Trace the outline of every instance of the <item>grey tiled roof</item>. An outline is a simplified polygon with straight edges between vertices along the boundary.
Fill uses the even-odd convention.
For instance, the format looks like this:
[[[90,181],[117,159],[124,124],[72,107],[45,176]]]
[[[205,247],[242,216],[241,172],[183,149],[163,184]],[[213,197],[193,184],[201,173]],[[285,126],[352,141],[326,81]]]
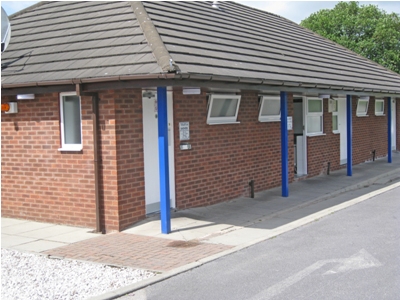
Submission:
[[[176,67],[169,70],[185,75],[209,75],[211,79],[218,76],[279,82],[305,87],[323,87],[349,90],[382,91],[400,94],[400,75],[390,71],[381,66],[313,33],[282,17],[233,2],[219,2],[220,9],[212,8],[212,2],[196,1],[158,1],[143,3],[145,9],[160,36],[169,57],[173,59]],[[149,29],[142,24],[143,20],[137,19],[130,2],[46,2],[12,19],[12,38],[8,49],[2,56],[2,64],[15,60],[2,73],[2,83],[19,83],[109,77],[124,75],[159,74],[166,72],[165,59],[163,67],[153,44],[148,45]]]
[[[145,2],[145,8],[155,25],[170,54],[183,73],[206,74],[262,79],[313,85],[318,84],[330,86],[354,87],[378,90],[390,90],[400,93],[400,75],[393,72],[303,28],[295,23],[276,15],[254,9],[237,3],[220,1],[218,5],[221,9],[212,8],[210,2],[176,2],[165,1],[161,2]]]
[[[2,84],[13,83],[20,83],[106,77],[123,75],[161,73],[162,69],[158,65],[138,23],[129,2],[45,2],[31,10],[11,19],[12,33],[11,41],[6,51],[2,54]],[[13,61],[4,70],[3,64],[7,64]]]

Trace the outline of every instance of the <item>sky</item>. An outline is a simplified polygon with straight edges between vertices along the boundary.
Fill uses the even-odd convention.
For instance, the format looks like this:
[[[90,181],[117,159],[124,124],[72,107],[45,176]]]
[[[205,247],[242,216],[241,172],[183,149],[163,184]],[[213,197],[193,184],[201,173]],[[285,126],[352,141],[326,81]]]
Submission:
[[[312,13],[319,11],[321,9],[332,9],[338,1],[236,1],[238,2],[252,7],[270,12],[284,17],[297,23],[299,23],[306,18]],[[37,3],[37,1],[1,1],[1,5],[9,16],[10,15],[31,5]],[[362,4],[371,4],[375,5],[389,13],[394,12],[400,15],[400,1],[358,1]]]

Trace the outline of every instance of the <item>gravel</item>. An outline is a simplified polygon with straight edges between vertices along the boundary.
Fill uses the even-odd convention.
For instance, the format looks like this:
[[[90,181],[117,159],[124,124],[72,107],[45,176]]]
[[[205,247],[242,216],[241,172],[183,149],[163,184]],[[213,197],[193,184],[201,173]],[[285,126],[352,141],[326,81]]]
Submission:
[[[42,255],[21,252],[9,249],[1,249],[1,299],[27,299],[31,300],[40,299],[86,299],[142,280],[148,278],[153,277],[155,273],[139,269],[114,267],[101,264],[63,259],[51,259]]]

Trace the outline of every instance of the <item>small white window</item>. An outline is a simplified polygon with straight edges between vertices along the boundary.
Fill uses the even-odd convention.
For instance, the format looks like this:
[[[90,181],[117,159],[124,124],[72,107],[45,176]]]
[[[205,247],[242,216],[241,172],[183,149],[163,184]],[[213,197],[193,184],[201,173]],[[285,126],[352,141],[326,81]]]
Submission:
[[[334,99],[330,99],[330,108],[332,112],[332,130],[334,133],[338,133],[338,101]]]
[[[260,103],[259,116],[259,121],[261,122],[265,122],[280,121],[281,117],[281,108],[280,97],[272,96],[263,96],[261,99]]]
[[[237,123],[237,117],[240,103],[241,95],[218,95],[212,94],[209,99],[208,106],[207,124],[218,124]]]
[[[376,99],[375,102],[375,115],[379,116],[383,116],[384,114],[384,100],[380,99]]]
[[[60,120],[61,142],[61,146],[60,151],[81,151],[83,147],[82,146],[81,113],[81,108],[80,97],[76,95],[77,94],[72,92],[70,93],[60,93]]]
[[[307,120],[306,125],[307,131],[307,135],[318,135],[323,134],[323,99],[315,98],[308,98],[306,102],[307,102]]]
[[[369,101],[370,100],[367,100],[359,99],[358,102],[356,113],[357,116],[367,116]]]

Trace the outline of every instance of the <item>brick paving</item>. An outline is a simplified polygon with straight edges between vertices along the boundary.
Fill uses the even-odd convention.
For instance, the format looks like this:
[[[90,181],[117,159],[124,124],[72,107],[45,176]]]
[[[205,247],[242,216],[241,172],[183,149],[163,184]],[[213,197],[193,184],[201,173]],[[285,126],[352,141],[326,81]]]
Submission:
[[[45,254],[55,256],[89,261],[121,266],[131,267],[163,272],[176,268],[231,248],[231,246],[216,244],[203,243],[195,240],[185,242],[167,239],[122,233],[114,233],[105,235],[46,251]]]

